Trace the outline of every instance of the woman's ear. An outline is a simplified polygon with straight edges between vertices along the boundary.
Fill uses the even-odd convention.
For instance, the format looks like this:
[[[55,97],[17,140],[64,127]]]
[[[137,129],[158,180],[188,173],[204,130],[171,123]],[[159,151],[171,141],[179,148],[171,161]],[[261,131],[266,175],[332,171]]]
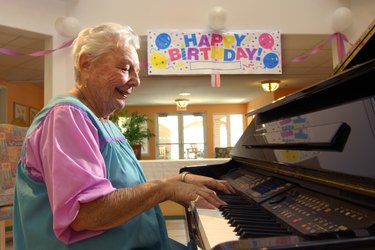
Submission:
[[[90,64],[90,62],[87,55],[84,53],[80,55],[79,62],[79,69],[81,73],[81,74],[86,72],[84,71],[88,71]]]

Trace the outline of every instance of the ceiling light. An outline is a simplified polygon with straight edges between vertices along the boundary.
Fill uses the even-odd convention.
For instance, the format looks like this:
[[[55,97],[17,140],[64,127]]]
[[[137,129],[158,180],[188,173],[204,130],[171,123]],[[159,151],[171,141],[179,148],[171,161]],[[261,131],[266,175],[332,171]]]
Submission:
[[[177,110],[180,111],[186,111],[187,109],[187,107],[189,103],[189,99],[175,99],[175,102],[177,106]]]
[[[188,92],[183,92],[178,94],[181,96],[189,96],[192,94]]]
[[[269,80],[267,81],[263,81],[261,82],[262,86],[262,89],[267,92],[271,92],[276,91],[279,87],[280,81],[276,80]]]

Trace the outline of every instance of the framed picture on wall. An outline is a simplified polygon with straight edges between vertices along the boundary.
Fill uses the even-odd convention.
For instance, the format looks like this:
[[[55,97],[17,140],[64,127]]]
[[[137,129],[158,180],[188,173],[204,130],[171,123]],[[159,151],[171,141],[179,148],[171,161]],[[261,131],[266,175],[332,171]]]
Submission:
[[[27,123],[27,106],[14,102],[14,120],[21,120]]]
[[[40,110],[30,107],[29,112],[29,120],[30,124],[31,124],[35,117],[39,111]]]

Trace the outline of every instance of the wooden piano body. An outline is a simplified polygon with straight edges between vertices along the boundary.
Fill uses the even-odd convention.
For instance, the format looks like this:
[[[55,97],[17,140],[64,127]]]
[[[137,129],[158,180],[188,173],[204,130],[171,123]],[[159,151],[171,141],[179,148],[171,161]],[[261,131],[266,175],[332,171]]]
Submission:
[[[187,211],[189,232],[199,248],[204,249],[359,249],[375,249],[375,52],[374,24],[372,25],[338,67],[332,76],[324,81],[293,94],[277,102],[247,114],[255,117],[231,152],[232,159],[224,164],[183,168],[182,170],[227,180],[235,187],[237,194],[232,196],[221,196],[229,203],[228,207],[210,211],[192,206]]]

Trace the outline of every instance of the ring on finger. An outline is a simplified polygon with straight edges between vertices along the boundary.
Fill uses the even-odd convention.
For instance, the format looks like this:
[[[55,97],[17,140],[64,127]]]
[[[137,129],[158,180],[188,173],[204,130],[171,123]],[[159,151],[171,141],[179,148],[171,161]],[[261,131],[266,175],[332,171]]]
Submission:
[[[196,199],[193,200],[194,203],[198,201],[200,197],[200,195],[197,195]]]

